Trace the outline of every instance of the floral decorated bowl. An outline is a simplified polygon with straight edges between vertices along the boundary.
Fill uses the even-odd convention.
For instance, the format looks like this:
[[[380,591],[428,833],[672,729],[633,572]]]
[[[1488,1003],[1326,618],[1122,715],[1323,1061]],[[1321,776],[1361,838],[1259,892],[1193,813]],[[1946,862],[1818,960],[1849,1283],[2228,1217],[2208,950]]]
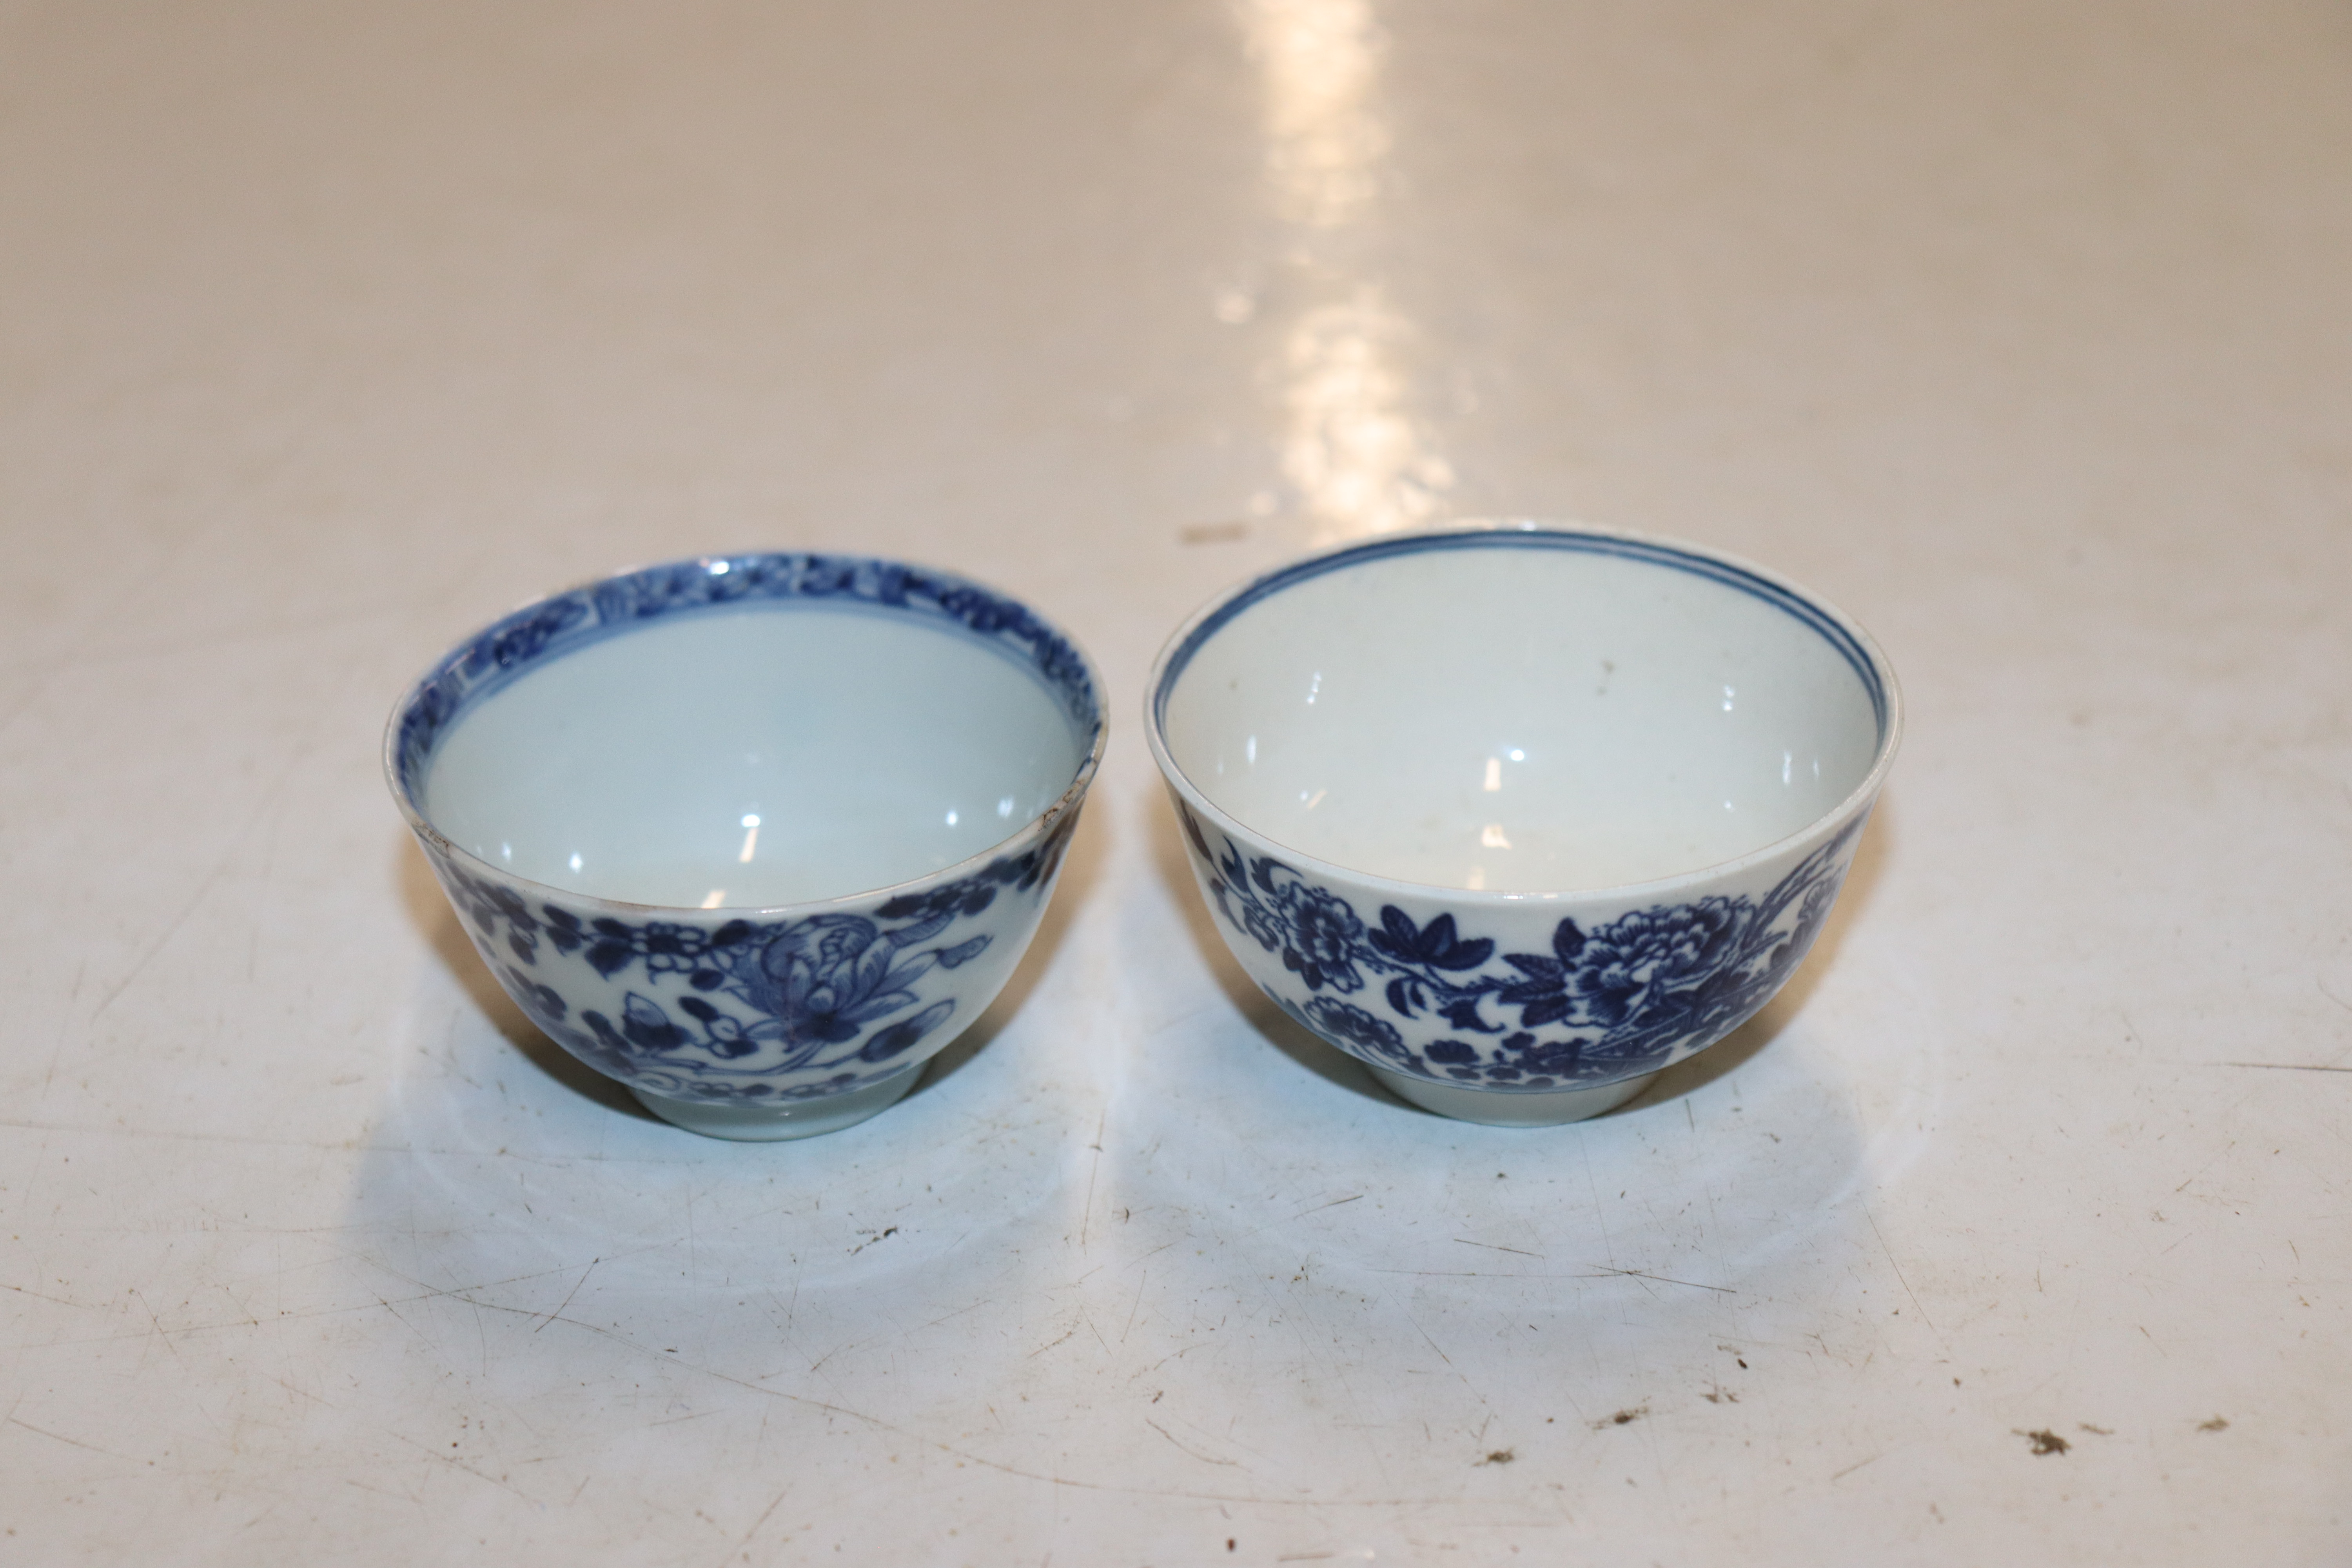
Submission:
[[[1448,1116],[1511,1126],[1574,1121],[1631,1100],[1662,1069],[1723,1037],[1784,984],[1821,929],[1898,745],[1902,708],[1892,668],[1864,632],[1818,599],[1766,571],[1706,549],[1581,527],[1507,522],[1376,539],[1308,558],[1225,594],[1183,625],[1160,655],[1147,689],[1148,740],[1173,796],[1196,876],[1225,940],[1248,973],[1290,1015],[1412,1102]]]
[[[428,670],[394,710],[384,758],[394,796],[492,973],[543,1031],[671,1122],[719,1137],[769,1141],[835,1131],[879,1112],[912,1087],[921,1064],[976,1019],[1004,984],[1035,931],[1105,742],[1099,680],[1076,644],[1022,605],[965,579],[887,561],[827,555],[755,554],[705,558],[630,572],[527,605],[468,639]]]

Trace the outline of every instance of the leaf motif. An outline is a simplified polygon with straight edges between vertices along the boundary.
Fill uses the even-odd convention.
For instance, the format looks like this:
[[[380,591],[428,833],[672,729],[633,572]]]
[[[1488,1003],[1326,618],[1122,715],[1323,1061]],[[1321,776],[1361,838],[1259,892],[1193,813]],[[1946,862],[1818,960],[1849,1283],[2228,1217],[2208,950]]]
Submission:
[[[1390,981],[1386,988],[1386,996],[1391,1009],[1406,1018],[1414,1016],[1406,980],[1400,977]]]
[[[1456,942],[1456,925],[1451,912],[1441,914],[1423,930],[1415,949],[1416,956],[1431,961],[1454,947]]]
[[[1557,987],[1565,978],[1565,966],[1556,960],[1534,954],[1506,954],[1506,961],[1533,980],[1550,987]]]
[[[950,1015],[954,1007],[953,1000],[942,999],[910,1018],[876,1033],[856,1053],[859,1059],[873,1062],[887,1060],[909,1048]]]
[[[1587,938],[1576,925],[1571,918],[1563,918],[1556,928],[1552,941],[1554,950],[1563,965],[1572,965],[1577,962],[1586,943]]]
[[[1570,999],[1563,995],[1554,995],[1527,1004],[1522,1015],[1523,1026],[1531,1029],[1554,1022],[1567,1016],[1572,1005]]]
[[[1199,824],[1189,810],[1180,805],[1179,813],[1184,829],[1189,841],[1203,860],[1213,864],[1215,858],[1209,847]]]
[[[1474,995],[1451,1003],[1439,1011],[1455,1027],[1486,1034],[1500,1033],[1500,1026],[1485,1023],[1478,1016],[1478,998]]]
[[[911,992],[893,991],[877,995],[854,1006],[841,1009],[835,1016],[846,1023],[861,1025],[913,1005],[918,999]]]
[[[687,1042],[684,1032],[671,1023],[661,1007],[650,999],[635,993],[629,993],[625,998],[622,1034],[633,1045],[649,1052],[664,1052],[675,1049]]]
[[[1412,963],[1418,955],[1422,934],[1416,924],[1395,905],[1384,905],[1381,910],[1381,930],[1368,933],[1370,943],[1378,951],[1403,962]]]
[[[858,954],[854,968],[853,994],[866,994],[883,984],[896,951],[887,942],[875,942],[866,946]]]
[[[989,934],[982,934],[971,938],[951,948],[938,951],[937,957],[941,965],[949,969],[954,969],[977,955],[989,945],[992,939]]]
[[[805,1039],[811,1038],[829,1044],[840,1044],[855,1038],[863,1026],[844,1015],[828,1012],[817,1012],[802,1020],[795,1037]]]
[[[953,916],[949,912],[940,912],[912,925],[893,930],[887,933],[889,942],[896,947],[904,948],[927,940],[941,931],[951,922]]]
[[[610,978],[632,961],[633,950],[625,941],[607,940],[598,942],[589,947],[583,957],[604,977]]]
[[[782,966],[782,1005],[777,1010],[789,1017],[797,1016],[808,1010],[811,994],[814,987],[814,973],[808,963],[797,957],[787,957]],[[772,952],[769,957],[769,966],[772,971],[776,968],[776,954]]]
[[[881,984],[883,987],[894,991],[906,991],[934,965],[940,956],[935,950],[916,954],[891,970]]]
[[[1481,938],[1474,941],[1458,943],[1444,955],[1433,962],[1433,966],[1441,969],[1460,971],[1475,969],[1485,964],[1492,955],[1496,944],[1492,939]]]
[[[1476,968],[1485,963],[1494,951],[1495,943],[1492,939],[1481,938],[1467,942],[1457,941],[1454,917],[1448,912],[1434,920],[1423,934],[1422,952],[1424,960],[1435,968],[1458,971]]]

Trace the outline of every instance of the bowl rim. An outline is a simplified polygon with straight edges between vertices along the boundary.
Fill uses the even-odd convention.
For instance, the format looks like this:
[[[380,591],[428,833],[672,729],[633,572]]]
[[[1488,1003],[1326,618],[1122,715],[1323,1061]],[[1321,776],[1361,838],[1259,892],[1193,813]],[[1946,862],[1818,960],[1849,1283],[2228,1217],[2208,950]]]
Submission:
[[[961,574],[896,558],[828,551],[750,550],[709,553],[638,564],[585,578],[530,599],[464,636],[401,690],[387,720],[381,748],[382,771],[398,809],[410,829],[432,849],[460,866],[547,899],[583,909],[612,910],[643,920],[651,915],[678,923],[787,918],[881,900],[972,875],[1051,832],[1078,808],[1101,766],[1109,730],[1107,693],[1099,669],[1083,647],[1061,626],[1016,596]],[[433,682],[455,669],[485,639],[559,601],[614,584],[695,569],[710,575],[715,563],[730,570],[741,563],[782,559],[913,573],[950,587],[971,590],[1015,607],[1056,638],[1076,660],[1095,713],[1091,742],[1067,787],[1049,805],[1005,837],[956,863],[897,883],[775,905],[719,905],[711,909],[628,900],[541,882],[494,864],[451,841],[424,814],[403,779],[400,751],[404,721]],[[668,614],[694,615],[740,607],[735,605],[683,605]],[[766,601],[781,608],[795,602],[789,595]]]
[[[1353,540],[1309,553],[1235,584],[1202,604],[1165,642],[1146,677],[1143,720],[1147,743],[1160,772],[1182,802],[1224,828],[1277,849],[1296,869],[1398,897],[1498,910],[1523,904],[1637,902],[1690,889],[1777,860],[1833,833],[1871,806],[1891,770],[1904,733],[1904,704],[1899,682],[1885,652],[1861,624],[1811,589],[1735,553],[1666,536],[1560,520],[1482,517]],[[1628,882],[1542,890],[1483,889],[1393,878],[1300,851],[1214,805],[1172,758],[1162,730],[1168,698],[1194,654],[1225,624],[1251,606],[1306,581],[1360,563],[1448,547],[1507,548],[1511,534],[1592,542],[1598,549],[1698,574],[1761,595],[1808,619],[1854,664],[1874,700],[1880,730],[1871,765],[1851,792],[1804,826],[1738,856],[1666,876]]]

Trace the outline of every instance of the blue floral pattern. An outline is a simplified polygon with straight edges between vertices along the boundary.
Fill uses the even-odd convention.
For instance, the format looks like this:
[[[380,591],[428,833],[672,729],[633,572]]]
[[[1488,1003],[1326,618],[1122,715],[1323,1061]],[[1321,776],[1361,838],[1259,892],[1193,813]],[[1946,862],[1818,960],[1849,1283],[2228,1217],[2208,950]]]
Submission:
[[[1759,900],[1744,894],[1633,910],[1586,931],[1570,917],[1556,923],[1546,952],[1500,952],[1494,938],[1464,935],[1451,912],[1418,922],[1394,903],[1381,906],[1377,924],[1361,918],[1349,902],[1274,857],[1246,857],[1228,836],[1215,847],[1191,810],[1178,807],[1212,902],[1226,921],[1279,961],[1305,995],[1267,991],[1294,1018],[1348,1052],[1392,1070],[1468,1085],[1522,1089],[1593,1087],[1653,1071],[1723,1037],[1772,996],[1810,948],[1837,893],[1860,819],[1809,855]],[[1379,1013],[1351,998],[1360,994],[1385,1008]]]
[[[397,709],[385,748],[394,791],[451,900],[498,979],[546,1034],[593,1067],[653,1096],[700,1100],[799,1100],[861,1088],[906,1071],[954,1035],[957,1016],[992,999],[1040,916],[1093,774],[1104,729],[1097,682],[1084,655],[1051,625],[1015,601],[950,574],[870,557],[776,552],[707,557],[643,569],[551,596],[510,614],[444,657]],[[1000,855],[977,872],[895,897],[841,900],[795,919],[760,921],[669,910],[656,920],[507,878],[454,847],[415,808],[437,743],[468,710],[541,664],[666,616],[803,601],[855,606],[937,626],[1024,665],[1066,713],[1086,759],[1055,810],[1022,836],[1026,849]]]
[[[436,868],[499,981],[542,1030],[593,1068],[655,1093],[690,1100],[805,1099],[866,1086],[905,1069],[904,1055],[949,1020],[958,1006],[953,995],[926,995],[925,977],[964,965],[990,947],[997,933],[975,929],[1007,893],[1042,898],[1049,892],[1078,816],[1071,808],[1026,852],[1002,857],[971,876],[885,900],[868,914],[830,911],[766,922],[735,918],[709,927],[668,920],[635,922],[529,898],[436,853]],[[575,1006],[539,961],[550,951],[626,988],[614,1011]]]

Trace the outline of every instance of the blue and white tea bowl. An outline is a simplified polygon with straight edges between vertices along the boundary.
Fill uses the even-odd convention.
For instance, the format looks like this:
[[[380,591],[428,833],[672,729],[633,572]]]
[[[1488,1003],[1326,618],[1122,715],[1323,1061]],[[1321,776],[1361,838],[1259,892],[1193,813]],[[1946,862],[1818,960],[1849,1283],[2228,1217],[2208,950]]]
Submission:
[[[545,1033],[675,1124],[719,1137],[770,1141],[834,1131],[885,1110],[997,994],[1034,934],[1106,742],[1100,682],[1088,659],[1066,635],[1017,602],[965,579],[891,561],[803,553],[706,557],[630,572],[527,605],[468,639],[425,673],[393,712],[384,763],[394,795],[486,963]]]
[[[1369,1068],[1401,1098],[1447,1116],[1510,1126],[1574,1121],[1629,1100],[1664,1068],[1713,1044],[1761,1006],[1788,980],[1822,925],[1899,743],[1901,699],[1888,661],[1855,623],[1780,577],[1707,549],[1583,527],[1511,521],[1381,538],[1310,557],[1229,592],[1192,616],[1162,650],[1147,687],[1147,734],[1181,818],[1193,869],[1223,937],[1246,971],[1289,1016]]]

